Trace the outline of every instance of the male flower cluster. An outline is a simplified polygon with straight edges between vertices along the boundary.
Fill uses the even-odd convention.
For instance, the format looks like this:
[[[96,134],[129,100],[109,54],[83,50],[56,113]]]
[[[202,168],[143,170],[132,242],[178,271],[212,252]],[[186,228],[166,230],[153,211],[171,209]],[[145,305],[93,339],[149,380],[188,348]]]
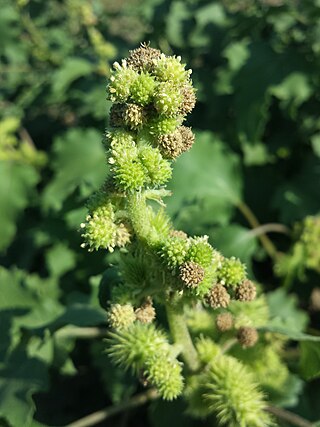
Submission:
[[[144,44],[130,53],[129,58],[122,60],[121,64],[115,62],[113,71],[108,88],[109,99],[114,103],[110,112],[110,126],[117,128],[121,128],[132,134],[137,144],[142,140],[146,143],[158,148],[164,158],[173,159],[189,149],[194,141],[194,136],[190,128],[181,125],[187,114],[191,112],[195,105],[196,97],[190,78],[191,70],[185,70],[185,64],[181,64],[181,58],[174,56],[166,56],[156,49],[151,48]]]

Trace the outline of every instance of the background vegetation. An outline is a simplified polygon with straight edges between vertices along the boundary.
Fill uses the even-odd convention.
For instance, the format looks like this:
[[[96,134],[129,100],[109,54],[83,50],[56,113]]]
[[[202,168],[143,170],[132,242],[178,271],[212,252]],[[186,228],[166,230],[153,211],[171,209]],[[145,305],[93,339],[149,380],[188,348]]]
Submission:
[[[320,214],[320,0],[158,0],[80,1],[0,0],[0,14],[0,253],[0,419],[1,426],[60,426],[129,397],[141,389],[129,376],[118,376],[111,367],[100,336],[106,323],[105,311],[101,308],[106,302],[105,287],[99,284],[112,282],[112,274],[107,268],[113,257],[101,252],[90,254],[80,248],[81,238],[77,230],[86,212],[84,204],[88,196],[100,186],[106,174],[104,153],[101,141],[110,106],[106,100],[105,87],[111,64],[145,40],[169,54],[181,55],[193,72],[198,101],[189,123],[197,133],[197,144],[177,161],[171,186],[174,195],[167,203],[176,225],[190,234],[208,234],[212,243],[227,256],[235,255],[248,264],[251,277],[264,285],[273,317],[293,340],[284,354],[291,372],[290,382],[280,396],[274,396],[272,402],[315,422],[320,419],[320,344],[303,336],[303,330],[319,336],[320,221],[312,222],[313,252],[311,257],[301,242],[299,225],[306,217]],[[172,403],[154,402],[150,405],[116,417],[110,423],[115,426],[186,426],[213,425],[184,417],[182,401]]]

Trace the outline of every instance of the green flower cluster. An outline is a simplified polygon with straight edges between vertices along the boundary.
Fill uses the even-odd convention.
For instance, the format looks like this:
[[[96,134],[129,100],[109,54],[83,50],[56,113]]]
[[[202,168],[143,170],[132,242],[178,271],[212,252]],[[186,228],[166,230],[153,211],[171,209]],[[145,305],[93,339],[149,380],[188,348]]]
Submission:
[[[88,208],[89,212],[86,218],[86,221],[80,225],[84,242],[81,246],[84,248],[87,247],[89,251],[97,250],[101,248],[106,249],[113,253],[115,247],[122,247],[129,243],[131,238],[130,229],[124,217],[116,215],[116,207],[111,198],[109,198],[105,192],[100,191],[89,201]]]
[[[176,284],[182,292],[189,296],[193,295],[201,298],[205,297],[207,302],[212,308],[227,307],[232,299],[236,299],[240,301],[250,301],[254,299],[256,295],[256,290],[254,284],[247,279],[245,265],[241,263],[239,259],[233,258],[225,258],[209,244],[207,236],[197,237],[192,238],[185,235],[175,234],[165,240],[158,252],[165,266],[171,271],[172,275],[178,278]]]
[[[173,159],[192,147],[194,137],[191,129],[181,125],[186,115],[191,112],[195,105],[196,98],[190,77],[191,71],[185,69],[185,64],[181,64],[181,58],[174,56],[166,56],[156,49],[151,48],[142,44],[138,49],[133,50],[127,59],[122,60],[121,64],[115,63],[108,87],[108,97],[114,103],[110,112],[110,123],[112,127],[124,129],[128,132],[133,132],[135,141],[138,146],[141,140],[154,147],[158,147],[163,157]]]

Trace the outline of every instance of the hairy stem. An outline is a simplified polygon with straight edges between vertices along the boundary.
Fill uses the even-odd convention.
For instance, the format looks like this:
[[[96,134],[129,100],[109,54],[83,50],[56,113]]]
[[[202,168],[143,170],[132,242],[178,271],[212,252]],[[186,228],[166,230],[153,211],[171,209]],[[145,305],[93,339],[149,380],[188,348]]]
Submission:
[[[95,425],[103,421],[112,416],[122,412],[129,409],[141,406],[147,402],[154,399],[158,398],[158,392],[154,389],[150,389],[145,392],[137,395],[133,397],[129,400],[121,403],[93,413],[89,415],[67,425],[66,427],[87,427]]]
[[[199,361],[197,353],[192,341],[184,316],[184,314],[182,310],[176,306],[169,303],[166,304],[167,317],[171,334],[175,343],[181,346],[181,355],[189,370],[192,371],[196,371],[199,367]]]
[[[255,229],[261,227],[261,225],[256,217],[252,211],[247,204],[243,202],[239,202],[237,205],[238,208],[246,219],[252,228]],[[277,249],[269,238],[265,233],[258,235],[262,245],[268,254],[273,259],[277,257]]]

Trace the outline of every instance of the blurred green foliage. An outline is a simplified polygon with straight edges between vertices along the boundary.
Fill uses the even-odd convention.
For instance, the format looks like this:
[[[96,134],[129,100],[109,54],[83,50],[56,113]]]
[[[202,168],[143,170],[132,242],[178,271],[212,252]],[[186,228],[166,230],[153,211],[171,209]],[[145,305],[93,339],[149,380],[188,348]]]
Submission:
[[[301,347],[293,343],[287,352],[300,355],[301,359],[287,357],[294,379],[286,394],[273,402],[285,406],[313,421],[320,419],[319,401],[320,397],[320,345],[303,332],[308,326],[312,335],[319,335],[319,312],[310,309],[309,299],[313,288],[319,285],[319,269],[305,271],[303,277],[292,273],[298,270],[293,253],[295,234],[269,234],[277,253],[270,252],[258,231],[260,224],[280,223],[290,230],[307,216],[320,214],[320,0],[162,0],[80,1],[0,0],[0,249],[2,265],[0,276],[0,422],[4,427],[62,425],[132,395],[138,388],[131,378],[114,372],[100,342],[95,340],[83,341],[67,328],[105,326],[105,313],[99,304],[107,300],[98,283],[113,257],[102,253],[87,254],[80,247],[79,225],[85,214],[84,202],[101,184],[106,173],[104,153],[101,141],[110,105],[106,100],[105,87],[111,64],[143,41],[148,41],[168,54],[181,55],[192,71],[199,101],[190,121],[197,134],[197,144],[177,161],[171,186],[175,196],[167,203],[176,225],[191,234],[208,234],[214,245],[226,255],[238,256],[249,265],[251,277],[263,283],[274,320],[269,328],[301,342]],[[157,402],[126,420],[116,417],[112,425],[157,426],[168,424],[199,425],[183,415],[183,402]],[[290,261],[283,279],[273,273],[274,259],[279,274],[280,252]],[[115,279],[110,268],[104,278],[107,283]]]

